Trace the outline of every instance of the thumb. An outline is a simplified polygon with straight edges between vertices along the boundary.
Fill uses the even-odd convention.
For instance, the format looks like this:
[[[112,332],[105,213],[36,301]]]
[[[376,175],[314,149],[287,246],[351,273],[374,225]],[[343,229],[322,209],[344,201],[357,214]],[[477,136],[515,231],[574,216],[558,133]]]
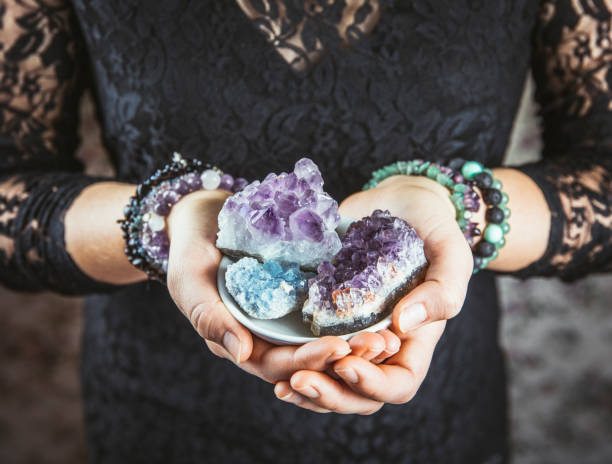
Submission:
[[[253,347],[253,340],[250,332],[235,320],[223,303],[217,290],[216,280],[221,254],[212,244],[206,244],[199,248],[192,243],[188,252],[182,253],[178,250],[171,247],[168,274],[168,287],[174,301],[191,323],[201,337],[220,345],[232,356],[234,362],[241,363],[250,357]],[[173,251],[177,252],[172,256]]]
[[[473,266],[473,260],[470,249],[465,240],[459,228],[453,223],[432,232],[425,240],[425,253],[429,263],[424,282],[419,285],[397,303],[392,316],[394,326],[401,334],[410,331],[430,322],[449,319],[457,315],[462,307]]]

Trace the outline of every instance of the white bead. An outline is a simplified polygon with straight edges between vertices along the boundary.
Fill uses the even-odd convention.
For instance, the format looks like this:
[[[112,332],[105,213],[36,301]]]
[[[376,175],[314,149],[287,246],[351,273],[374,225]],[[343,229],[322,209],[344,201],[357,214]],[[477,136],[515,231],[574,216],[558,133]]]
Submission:
[[[163,230],[165,227],[165,219],[161,216],[152,213],[148,221],[149,228],[153,231],[156,232]]]
[[[221,178],[220,174],[216,171],[211,169],[208,169],[202,173],[201,178],[202,184],[204,189],[209,190],[213,190],[218,188],[221,182]]]

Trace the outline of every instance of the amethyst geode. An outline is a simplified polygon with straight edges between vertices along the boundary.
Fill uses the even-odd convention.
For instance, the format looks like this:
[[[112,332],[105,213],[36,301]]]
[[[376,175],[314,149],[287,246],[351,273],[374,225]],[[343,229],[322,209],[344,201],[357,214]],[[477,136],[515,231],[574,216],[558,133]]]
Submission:
[[[216,246],[226,254],[236,257],[249,256],[255,257],[262,261],[274,260],[283,263],[295,263],[305,270],[314,270],[321,261],[331,260],[341,247],[340,240],[335,230],[340,220],[337,203],[330,195],[323,191],[323,179],[317,166],[308,157],[297,161],[293,173],[269,174],[262,182],[256,181],[248,185],[240,192],[227,199],[218,217],[219,229]]]
[[[303,318],[315,335],[337,335],[356,331],[373,324],[385,317],[400,298],[422,281],[427,263],[423,248],[423,243],[414,230],[403,220],[392,216],[386,211],[377,210],[371,215],[351,224],[342,240],[342,248],[333,261],[322,262],[318,267],[318,275],[309,281],[309,296],[303,308]]]

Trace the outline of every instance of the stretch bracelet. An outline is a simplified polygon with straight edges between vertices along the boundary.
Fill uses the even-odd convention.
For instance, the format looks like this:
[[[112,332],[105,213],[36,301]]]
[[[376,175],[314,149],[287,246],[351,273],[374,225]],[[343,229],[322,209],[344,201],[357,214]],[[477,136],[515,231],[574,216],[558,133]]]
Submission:
[[[248,184],[245,178],[235,178],[215,167],[195,159],[184,159],[179,153],[174,153],[172,162],[157,171],[137,187],[136,194],[130,198],[130,203],[124,207],[124,219],[118,221],[121,225],[126,246],[124,251],[132,265],[146,273],[149,278],[165,282],[166,278],[170,245],[166,229],[166,218],[175,204],[184,196],[195,191],[221,189],[238,192]]]
[[[507,194],[501,191],[502,185],[498,179],[494,179],[492,171],[484,167],[481,163],[458,158],[450,161],[446,166],[436,163],[419,159],[408,161],[400,161],[374,171],[371,180],[364,185],[363,190],[371,189],[388,177],[395,175],[418,175],[427,177],[434,180],[448,189],[450,193],[450,199],[455,208],[457,222],[473,252],[474,266],[474,274],[485,268],[493,260],[498,256],[498,250],[505,245],[505,235],[511,230],[507,220],[510,216],[510,211],[507,206],[508,198]],[[478,211],[480,206],[479,197],[473,187],[477,187],[481,190],[483,200],[487,208],[485,216],[487,222],[483,232],[479,230],[476,223],[470,220],[472,214]],[[475,237],[481,235],[482,239],[474,247]]]
[[[449,167],[459,169],[464,177],[473,182],[481,190],[483,200],[487,208],[485,214],[486,224],[482,236],[482,240],[473,248],[474,262],[474,273],[487,267],[488,263],[497,258],[499,250],[505,245],[505,235],[510,231],[510,226],[507,220],[510,216],[511,212],[507,205],[509,199],[507,194],[502,191],[502,182],[493,177],[493,171],[484,167],[481,163],[474,161],[467,161],[460,159],[456,159],[449,162]]]
[[[474,238],[482,232],[477,228],[477,224],[470,220],[472,214],[478,211],[480,205],[478,194],[474,191],[472,182],[468,182],[460,172],[454,170],[450,167],[429,161],[417,159],[408,161],[399,161],[373,172],[372,177],[364,186],[363,191],[374,187],[383,180],[394,175],[413,175],[424,176],[434,180],[449,190],[451,201],[455,207],[457,223],[471,247],[474,242]]]

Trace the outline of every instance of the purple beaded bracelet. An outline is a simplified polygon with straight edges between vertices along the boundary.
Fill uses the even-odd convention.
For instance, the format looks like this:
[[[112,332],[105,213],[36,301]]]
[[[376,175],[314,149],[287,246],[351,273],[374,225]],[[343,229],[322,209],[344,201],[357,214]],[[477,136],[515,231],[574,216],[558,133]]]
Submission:
[[[178,153],[174,153],[172,162],[159,170],[137,187],[136,195],[130,198],[130,202],[124,209],[124,219],[118,221],[121,225],[126,245],[125,252],[130,262],[136,267],[144,271],[149,278],[165,282],[167,270],[170,244],[166,230],[166,218],[175,204],[184,196],[195,191],[222,189],[235,192],[242,190],[248,183],[244,178],[234,178],[217,168],[193,159],[185,159]]]

